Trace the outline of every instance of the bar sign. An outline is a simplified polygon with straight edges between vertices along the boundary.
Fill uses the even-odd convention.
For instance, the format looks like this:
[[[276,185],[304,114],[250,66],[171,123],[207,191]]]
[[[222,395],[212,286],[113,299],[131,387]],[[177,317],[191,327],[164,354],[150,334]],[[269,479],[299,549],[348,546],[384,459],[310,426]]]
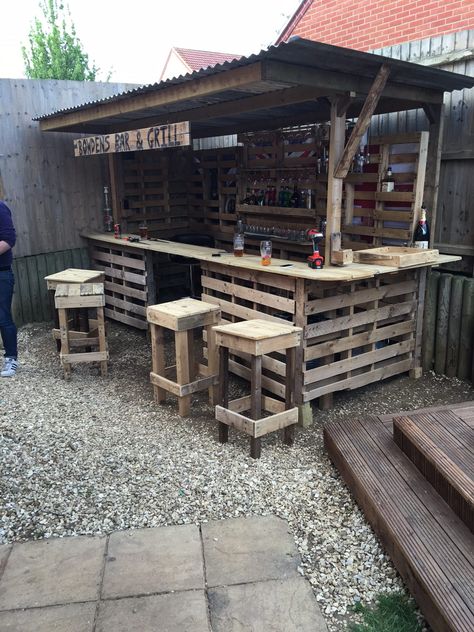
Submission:
[[[191,141],[190,132],[190,122],[185,122],[166,124],[123,132],[73,139],[75,157],[148,150],[190,145]]]

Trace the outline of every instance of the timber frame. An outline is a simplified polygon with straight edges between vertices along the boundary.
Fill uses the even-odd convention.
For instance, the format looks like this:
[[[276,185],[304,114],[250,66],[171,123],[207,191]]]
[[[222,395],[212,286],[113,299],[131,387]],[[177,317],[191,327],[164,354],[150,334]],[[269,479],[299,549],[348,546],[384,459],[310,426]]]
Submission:
[[[335,265],[346,265],[353,259],[350,250],[341,250],[341,218],[343,182],[373,114],[424,108],[431,130],[428,152],[428,176],[426,202],[430,205],[432,230],[434,235],[440,156],[440,142],[443,126],[442,105],[444,91],[471,87],[474,83],[472,78],[410,63],[296,38],[289,42],[252,56],[115,96],[107,99],[40,117],[40,126],[43,131],[57,131],[93,134],[112,134],[148,126],[190,121],[193,138],[198,138],[280,128],[331,120],[331,138],[328,175],[326,260]],[[347,118],[357,118],[357,122],[348,141],[344,143],[343,127]],[[115,166],[112,158],[110,180],[116,180]],[[112,200],[116,206],[117,193],[112,191]]]

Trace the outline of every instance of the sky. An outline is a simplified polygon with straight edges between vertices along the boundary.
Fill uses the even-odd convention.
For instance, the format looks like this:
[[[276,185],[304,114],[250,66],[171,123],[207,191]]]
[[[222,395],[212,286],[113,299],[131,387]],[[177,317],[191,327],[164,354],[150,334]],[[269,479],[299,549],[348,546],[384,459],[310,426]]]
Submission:
[[[300,3],[296,0],[137,0],[130,2],[116,0],[64,0],[70,11],[77,34],[90,61],[101,69],[96,80],[104,80],[110,70],[113,82],[152,83],[158,81],[170,49],[174,46],[248,55],[256,53],[274,43],[277,36]],[[0,39],[0,78],[21,78],[25,76],[21,46],[28,43],[28,35],[35,17],[41,17],[40,0],[0,0],[0,13],[3,27]]]

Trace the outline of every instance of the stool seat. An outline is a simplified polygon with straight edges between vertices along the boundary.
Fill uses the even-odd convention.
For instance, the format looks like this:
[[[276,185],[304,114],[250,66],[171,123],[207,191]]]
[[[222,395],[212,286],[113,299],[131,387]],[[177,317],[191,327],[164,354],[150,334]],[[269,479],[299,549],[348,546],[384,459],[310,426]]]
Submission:
[[[104,281],[104,271],[69,268],[59,272],[46,276],[45,279],[47,283],[47,290],[55,289],[58,284],[71,284],[94,283],[99,283]]]
[[[216,334],[217,345],[224,347],[238,349],[256,356],[262,355],[274,351],[296,347],[300,345],[302,329],[289,324],[282,324],[261,319],[254,319],[250,320],[213,327]]]
[[[216,314],[220,312],[220,307],[212,304],[203,302],[189,297],[177,300],[147,307],[147,318],[148,322],[176,331],[183,331],[216,323]]]
[[[155,402],[160,403],[166,401],[166,393],[172,393],[178,397],[179,415],[184,416],[190,415],[191,395],[199,391],[208,389],[210,402],[215,403],[216,395],[215,391],[218,380],[218,367],[217,354],[212,326],[220,322],[222,309],[218,306],[188,297],[147,307],[147,317],[151,330],[152,352],[152,368],[150,379],[154,389]],[[205,328],[208,345],[208,366],[196,365],[194,358],[194,332],[195,328]],[[164,328],[174,331],[175,343],[176,365],[165,367],[164,336]],[[176,381],[165,377],[166,370],[176,368]]]

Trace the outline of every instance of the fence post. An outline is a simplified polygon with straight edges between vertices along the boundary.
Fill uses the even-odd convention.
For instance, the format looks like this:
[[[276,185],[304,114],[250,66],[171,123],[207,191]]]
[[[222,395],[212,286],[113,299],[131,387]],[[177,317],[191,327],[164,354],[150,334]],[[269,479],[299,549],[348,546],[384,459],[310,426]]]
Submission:
[[[460,348],[457,374],[459,378],[468,380],[472,377],[473,363],[474,341],[474,279],[469,279],[464,279],[462,309],[460,331]]]
[[[422,349],[422,364],[424,372],[433,370],[433,361],[435,349],[436,331],[436,323],[439,279],[441,274],[435,271],[431,271],[428,276],[426,295],[425,300],[424,319]]]

